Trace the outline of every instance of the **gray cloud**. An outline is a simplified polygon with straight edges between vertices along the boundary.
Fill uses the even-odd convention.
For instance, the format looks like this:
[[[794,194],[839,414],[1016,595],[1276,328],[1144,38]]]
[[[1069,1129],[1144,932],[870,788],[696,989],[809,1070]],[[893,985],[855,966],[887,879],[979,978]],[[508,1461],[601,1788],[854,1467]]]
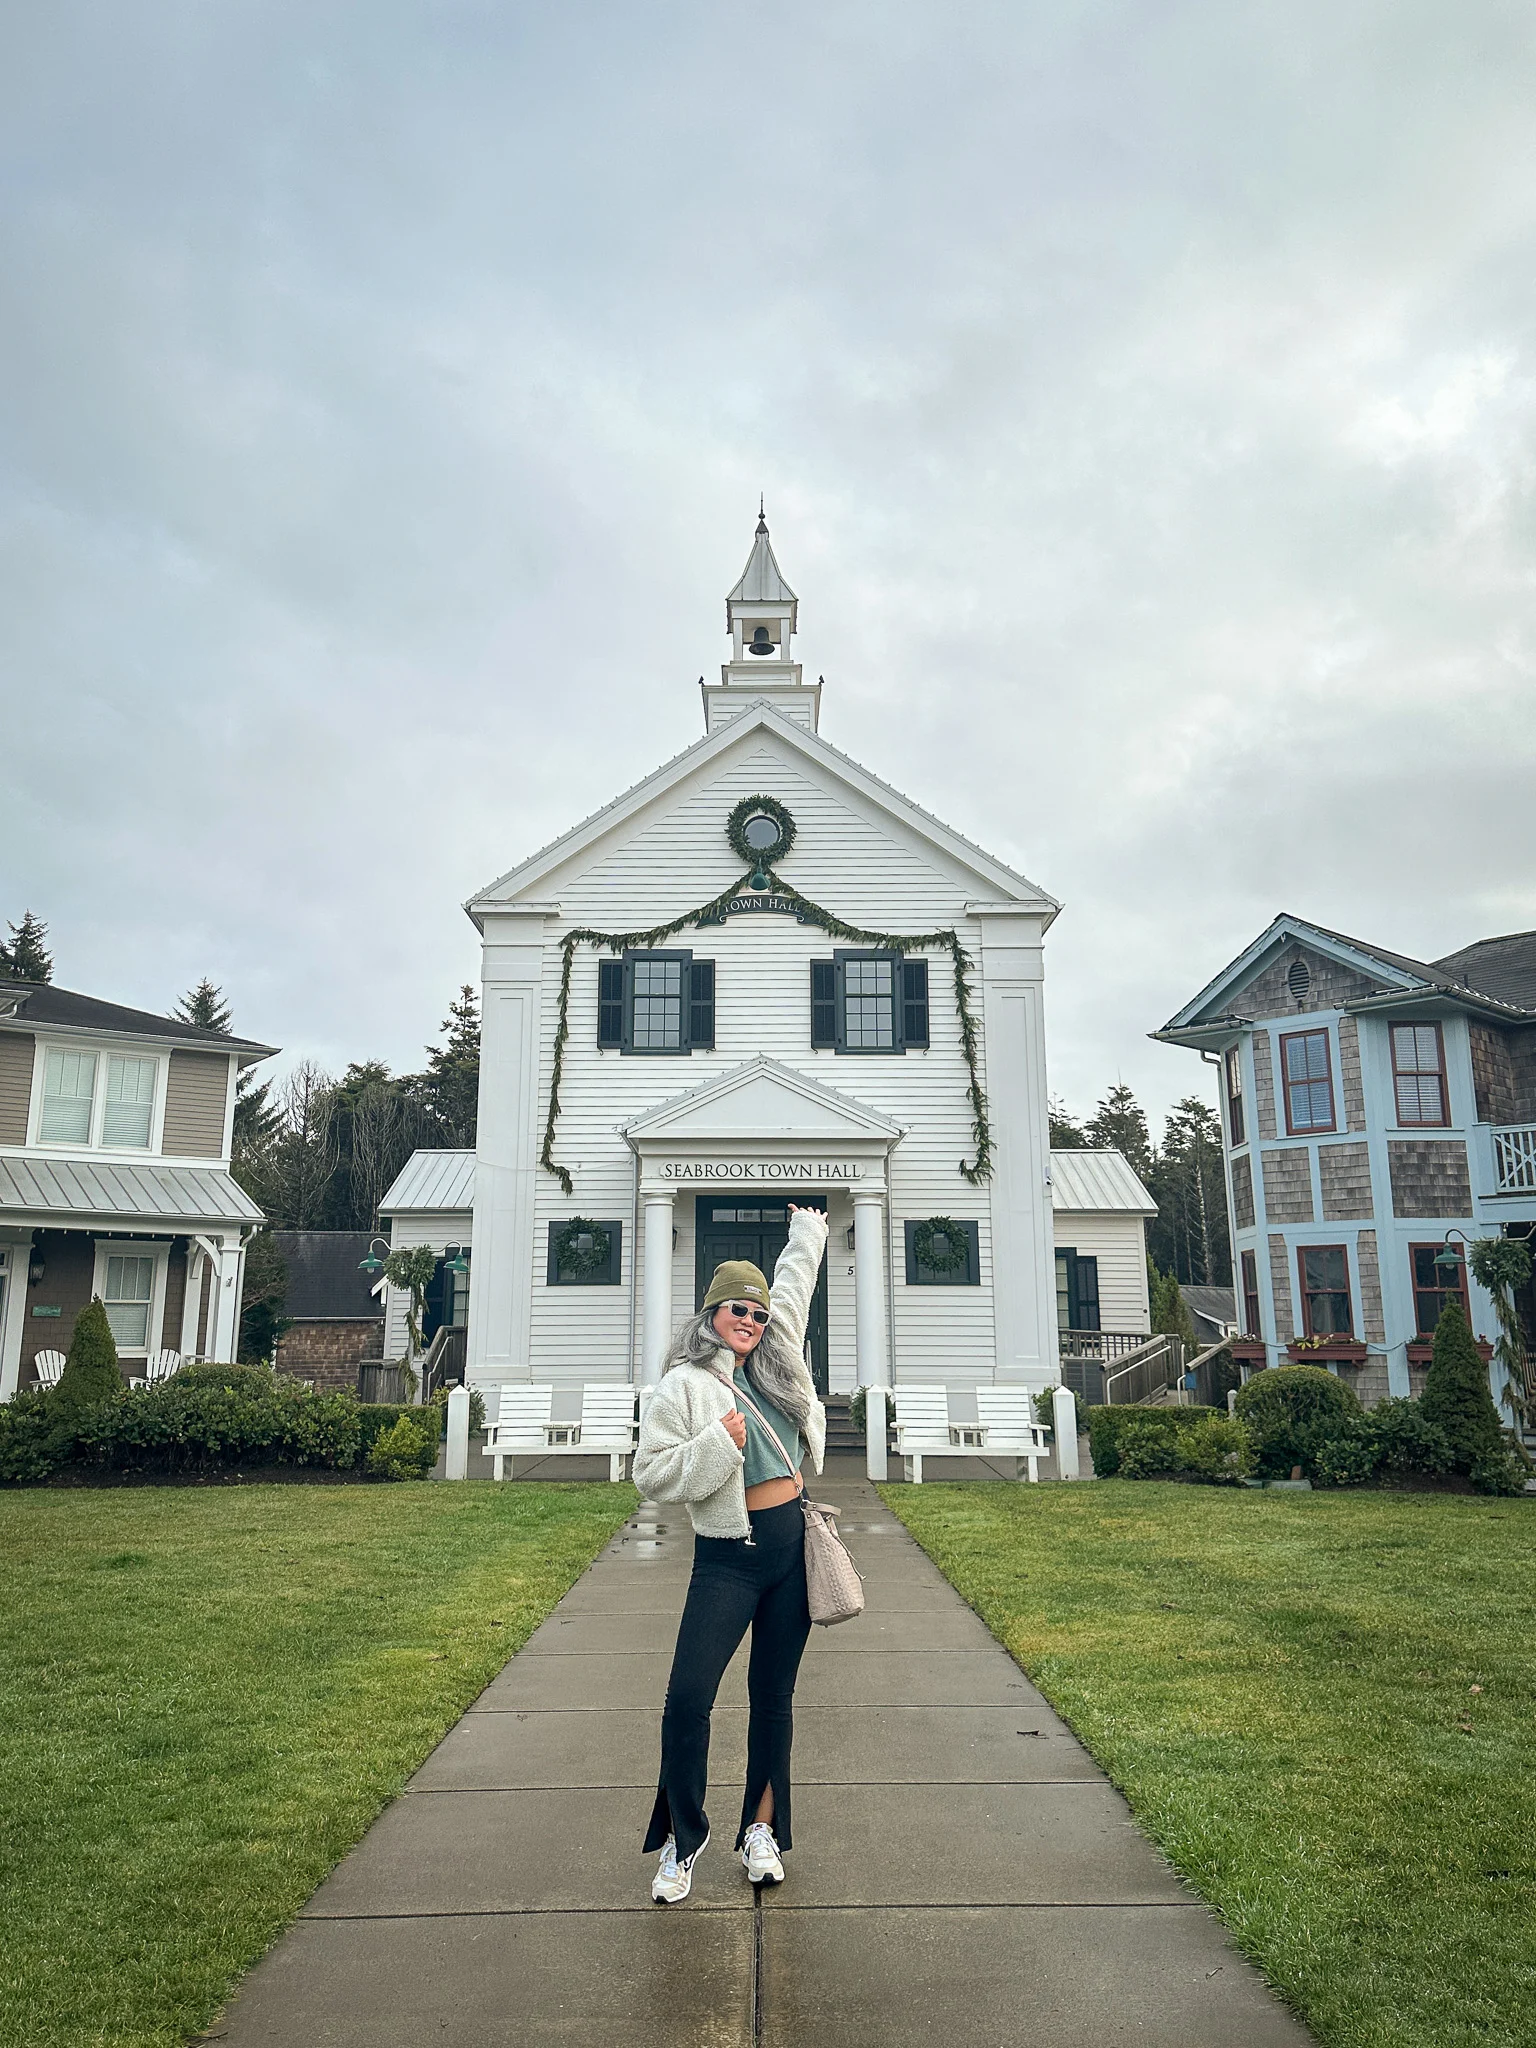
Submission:
[[[1282,907],[1419,954],[1536,921],[1530,798],[1533,766],[1533,27],[1521,5],[845,6],[225,6],[13,9],[0,62],[6,198],[0,225],[0,524],[8,584],[0,627],[0,908],[50,917],[64,982],[158,1007],[206,971],[228,987],[240,1027],[333,1063],[374,1051],[408,1067],[476,957],[461,898],[697,735],[696,676],[721,658],[721,598],[744,558],[759,486],[802,609],[802,658],[827,676],[825,734],[1066,900],[1049,949],[1053,1086],[1080,1107],[1118,1073],[1158,1107],[1205,1078],[1144,1036]]]

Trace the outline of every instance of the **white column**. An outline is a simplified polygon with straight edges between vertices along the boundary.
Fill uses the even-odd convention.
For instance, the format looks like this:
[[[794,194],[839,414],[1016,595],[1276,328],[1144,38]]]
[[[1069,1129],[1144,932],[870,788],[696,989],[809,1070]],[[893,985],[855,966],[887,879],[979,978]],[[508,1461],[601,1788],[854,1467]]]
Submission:
[[[20,1358],[27,1312],[28,1275],[33,1233],[27,1230],[7,1242],[9,1255],[6,1271],[0,1285],[0,1392],[0,1403],[9,1402],[17,1391]]]
[[[210,1307],[209,1357],[216,1362],[233,1362],[236,1356],[244,1267],[244,1248],[237,1237],[218,1241],[219,1249],[214,1271],[214,1292]]]
[[[1049,1186],[1049,1143],[1043,1007],[1043,936],[1039,917],[978,912],[983,931],[981,959],[984,1070],[995,1148],[995,1166],[989,1192],[995,1331],[995,1376],[1000,1383],[1053,1384],[1060,1376],[1056,1323],[1054,1237]]]
[[[534,1255],[534,1198],[540,1135],[539,1067],[545,912],[487,915],[484,924],[482,1029],[467,1348],[467,1383],[473,1387],[532,1379],[531,1336]]]
[[[868,1477],[880,1480],[886,1478],[886,1389],[891,1381],[886,1325],[885,1238],[884,1197],[855,1188],[852,1196],[855,1228],[855,1299],[857,1380],[866,1390],[866,1437]]]
[[[641,1385],[652,1386],[659,1381],[667,1347],[672,1333],[672,1290],[674,1198],[671,1193],[644,1194],[644,1269]]]

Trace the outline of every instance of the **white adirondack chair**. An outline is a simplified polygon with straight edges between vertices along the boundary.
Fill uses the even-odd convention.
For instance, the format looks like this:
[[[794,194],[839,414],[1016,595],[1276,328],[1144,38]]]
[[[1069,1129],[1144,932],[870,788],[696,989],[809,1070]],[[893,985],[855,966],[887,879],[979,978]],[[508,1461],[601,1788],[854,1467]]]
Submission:
[[[66,1354],[56,1350],[45,1350],[35,1354],[34,1361],[38,1386],[49,1390],[57,1385],[66,1363]]]
[[[608,1455],[611,1483],[624,1478],[624,1462],[635,1447],[635,1388],[627,1382],[607,1382],[583,1385],[579,1441],[558,1446],[560,1450],[587,1455]]]
[[[145,1374],[140,1377],[129,1377],[128,1384],[131,1389],[159,1384],[171,1377],[183,1364],[182,1354],[174,1350],[162,1349],[147,1356]]]
[[[495,1416],[489,1427],[485,1454],[493,1459],[493,1478],[500,1483],[505,1477],[505,1467],[518,1456],[537,1457],[548,1455],[553,1385],[502,1384]]]
[[[978,1386],[975,1390],[978,1418],[985,1434],[981,1454],[987,1458],[1012,1456],[1017,1478],[1019,1461],[1027,1461],[1029,1482],[1038,1483],[1038,1463],[1049,1451],[1049,1432],[1035,1417],[1033,1392],[1026,1386]]]
[[[914,1386],[903,1383],[894,1390],[898,1456],[903,1458],[906,1479],[915,1484],[922,1484],[922,1463],[925,1456],[961,1456],[951,1439],[948,1416],[948,1394],[945,1386]]]

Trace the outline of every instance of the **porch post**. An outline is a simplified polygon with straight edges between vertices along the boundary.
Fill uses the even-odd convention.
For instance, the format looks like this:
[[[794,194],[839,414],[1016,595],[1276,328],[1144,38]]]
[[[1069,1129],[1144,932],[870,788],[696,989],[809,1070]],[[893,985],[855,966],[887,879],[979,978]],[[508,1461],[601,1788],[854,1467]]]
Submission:
[[[886,1479],[886,1389],[891,1381],[886,1329],[885,1224],[883,1196],[855,1188],[852,1197],[855,1225],[856,1370],[858,1384],[866,1389],[867,1472],[870,1479]]]
[[[214,1263],[214,1289],[210,1307],[210,1325],[207,1340],[208,1355],[216,1362],[234,1362],[237,1352],[244,1265],[244,1248],[237,1235],[233,1242],[227,1238],[217,1240],[218,1255]]]
[[[4,1312],[0,1319],[0,1403],[10,1402],[17,1389],[21,1351],[26,1323],[28,1280],[33,1232],[29,1229],[7,1240],[9,1255],[8,1267],[0,1286]]]
[[[673,1195],[669,1192],[644,1194],[644,1276],[641,1384],[650,1387],[658,1382],[672,1330]]]

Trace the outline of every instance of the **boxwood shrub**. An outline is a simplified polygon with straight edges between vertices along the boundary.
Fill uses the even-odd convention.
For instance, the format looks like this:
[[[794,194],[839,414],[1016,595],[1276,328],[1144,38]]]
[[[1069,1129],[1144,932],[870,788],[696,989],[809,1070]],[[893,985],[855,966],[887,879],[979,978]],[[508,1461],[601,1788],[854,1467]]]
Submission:
[[[1116,1474],[1129,1479],[1171,1478],[1206,1484],[1239,1485],[1253,1467],[1252,1449],[1244,1426],[1219,1411],[1207,1408],[1131,1408],[1109,1411],[1127,1418],[1115,1424],[1111,1432]],[[1095,1473],[1101,1471],[1095,1457]]]
[[[1347,1428],[1362,1412],[1353,1391],[1334,1375],[1320,1367],[1296,1365],[1273,1368],[1256,1374],[1236,1393],[1235,1415],[1246,1424],[1252,1438],[1259,1472],[1266,1478],[1285,1478],[1297,1465],[1310,1478],[1315,1454],[1322,1444],[1347,1434]]]
[[[1087,1421],[1094,1472],[1099,1477],[1111,1477],[1121,1470],[1120,1438],[1128,1428],[1135,1430],[1139,1461],[1166,1440],[1169,1460],[1155,1469],[1173,1471],[1174,1441],[1198,1419],[1204,1417],[1225,1419],[1222,1411],[1208,1407],[1144,1407],[1129,1405],[1089,1407]]]

